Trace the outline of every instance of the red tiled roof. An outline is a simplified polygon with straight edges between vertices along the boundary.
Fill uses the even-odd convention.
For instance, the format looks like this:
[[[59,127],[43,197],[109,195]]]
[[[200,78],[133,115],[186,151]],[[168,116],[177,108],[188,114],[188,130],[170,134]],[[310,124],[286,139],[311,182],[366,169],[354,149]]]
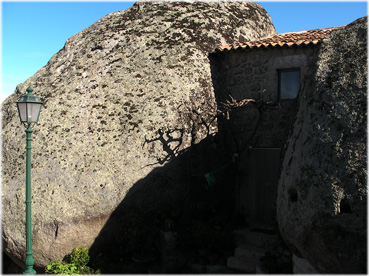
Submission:
[[[230,44],[216,48],[216,52],[220,51],[240,49],[254,48],[258,48],[262,47],[266,48],[271,46],[272,47],[280,46],[278,47],[286,46],[290,47],[294,45],[303,45],[316,44],[320,41],[331,32],[331,31],[341,27],[332,27],[330,28],[318,29],[306,31],[291,32],[279,34],[269,38],[263,39],[257,41],[247,42],[242,43]]]

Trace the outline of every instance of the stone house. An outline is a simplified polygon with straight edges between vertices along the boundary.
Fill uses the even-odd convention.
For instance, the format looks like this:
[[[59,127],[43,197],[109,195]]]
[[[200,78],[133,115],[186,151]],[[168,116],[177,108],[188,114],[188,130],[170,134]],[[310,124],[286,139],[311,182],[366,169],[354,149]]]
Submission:
[[[315,56],[320,41],[335,28],[326,28],[307,31],[292,32],[279,34],[269,38],[256,41],[223,46],[216,49],[210,56],[213,82],[218,108],[222,110],[222,115],[218,119],[219,132],[229,152],[238,156],[238,178],[236,192],[238,197],[237,208],[245,217],[247,221],[256,222],[269,226],[275,225],[275,205],[280,166],[284,147],[295,116],[299,91],[305,76]]]

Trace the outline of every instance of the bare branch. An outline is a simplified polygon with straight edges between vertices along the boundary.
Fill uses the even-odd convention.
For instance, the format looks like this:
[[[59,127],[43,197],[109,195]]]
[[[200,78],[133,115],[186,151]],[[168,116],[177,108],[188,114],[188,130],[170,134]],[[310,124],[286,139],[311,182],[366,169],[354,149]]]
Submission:
[[[226,100],[226,102],[222,102],[221,104],[226,110],[230,110],[236,108],[245,106],[250,103],[255,103],[257,102],[253,99],[243,99],[239,101],[235,100],[231,95],[228,96],[232,99],[230,100]]]

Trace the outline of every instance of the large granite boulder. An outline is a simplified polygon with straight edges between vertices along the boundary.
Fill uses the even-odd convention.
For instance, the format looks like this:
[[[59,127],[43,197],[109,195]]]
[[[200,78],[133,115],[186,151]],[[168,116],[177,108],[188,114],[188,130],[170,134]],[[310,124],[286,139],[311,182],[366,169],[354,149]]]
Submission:
[[[25,250],[24,224],[25,132],[19,121],[15,103],[28,86],[34,88],[34,94],[40,96],[44,102],[38,125],[34,127],[32,150],[33,246],[36,266],[44,266],[52,259],[61,258],[77,246],[91,246],[112,213],[138,181],[150,181],[145,189],[141,189],[142,201],[153,205],[169,197],[174,201],[180,201],[183,190],[183,174],[173,169],[172,175],[156,174],[146,180],[147,175],[176,157],[187,148],[199,142],[206,136],[217,131],[212,119],[201,116],[202,106],[215,103],[213,92],[208,54],[220,45],[258,39],[277,34],[268,14],[259,4],[251,2],[215,2],[138,2],[128,10],[109,14],[91,26],[67,40],[64,47],[50,59],[47,65],[23,83],[18,85],[16,91],[2,105],[2,218],[4,250],[16,260],[23,260]]]
[[[322,41],[316,60],[303,86],[299,100],[299,106],[293,130],[287,145],[283,162],[278,190],[277,213],[280,230],[285,241],[298,257],[306,258],[320,273],[366,273],[367,225],[367,69],[367,17],[358,20],[342,28],[335,30]]]

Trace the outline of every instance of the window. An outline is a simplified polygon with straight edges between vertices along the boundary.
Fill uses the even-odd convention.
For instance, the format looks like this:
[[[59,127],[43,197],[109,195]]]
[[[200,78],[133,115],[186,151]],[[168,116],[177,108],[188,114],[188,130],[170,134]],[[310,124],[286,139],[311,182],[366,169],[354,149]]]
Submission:
[[[291,69],[289,70],[280,70],[278,71],[279,75],[278,77],[279,83],[279,96],[281,100],[286,99],[293,99],[297,97],[298,92],[300,84],[300,70],[298,69]]]

